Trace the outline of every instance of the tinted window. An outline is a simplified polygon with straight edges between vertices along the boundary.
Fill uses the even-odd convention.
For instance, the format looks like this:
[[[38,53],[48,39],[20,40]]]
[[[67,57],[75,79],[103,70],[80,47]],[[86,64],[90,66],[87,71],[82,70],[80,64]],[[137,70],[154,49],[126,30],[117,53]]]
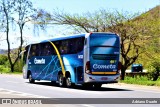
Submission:
[[[65,40],[53,42],[56,46],[58,49],[61,55],[62,54],[75,54],[82,51],[84,46],[84,37],[80,37],[80,38],[67,39]]]
[[[51,43],[47,42],[45,43],[41,43],[40,46],[41,50],[40,48],[40,56],[48,56],[56,54],[55,53],[55,51]]]
[[[56,47],[61,55],[64,54],[75,54],[82,51],[84,46],[84,37],[79,37],[81,38],[76,38],[63,40],[55,41],[52,42]],[[30,56],[45,56],[56,55],[56,52],[54,48],[50,42],[46,42],[46,43],[35,44],[31,46]]]
[[[29,57],[30,58],[34,56],[39,56],[39,44],[35,44],[31,45],[31,47]]]
[[[59,50],[60,54],[67,54],[69,51],[69,40],[64,40],[66,41],[61,41],[61,45],[59,45]]]
[[[26,62],[28,51],[29,46],[28,46],[24,48],[26,49],[25,50],[23,58],[23,63],[27,63]]]
[[[110,46],[117,47],[117,49],[120,45],[119,37],[117,35],[113,34],[109,34],[105,33],[107,34],[103,33],[94,33],[90,35],[90,44],[91,48],[93,46]]]

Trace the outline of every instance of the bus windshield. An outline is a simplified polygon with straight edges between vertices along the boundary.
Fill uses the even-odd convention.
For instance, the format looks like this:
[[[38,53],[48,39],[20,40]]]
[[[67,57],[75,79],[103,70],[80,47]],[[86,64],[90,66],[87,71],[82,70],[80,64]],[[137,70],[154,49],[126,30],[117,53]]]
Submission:
[[[90,39],[90,47],[100,46],[104,46],[108,47],[106,46],[110,47],[110,46],[119,48],[119,37],[114,34],[105,34],[101,33],[103,34],[99,33],[101,34],[95,33],[93,34],[91,34]]]

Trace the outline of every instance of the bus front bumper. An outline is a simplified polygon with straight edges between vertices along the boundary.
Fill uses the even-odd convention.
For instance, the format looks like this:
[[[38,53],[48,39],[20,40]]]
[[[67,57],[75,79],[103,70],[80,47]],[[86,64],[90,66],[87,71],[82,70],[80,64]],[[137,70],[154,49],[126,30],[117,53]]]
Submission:
[[[111,75],[107,75],[103,76],[97,75],[92,75],[86,74],[84,80],[85,83],[103,83],[101,84],[110,83],[117,83],[119,81],[120,75],[121,74]]]

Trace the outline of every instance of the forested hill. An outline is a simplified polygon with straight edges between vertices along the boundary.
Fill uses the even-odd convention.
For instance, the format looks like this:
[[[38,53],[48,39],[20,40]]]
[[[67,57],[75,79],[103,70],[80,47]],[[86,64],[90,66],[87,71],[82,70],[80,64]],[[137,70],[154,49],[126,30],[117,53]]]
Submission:
[[[139,42],[141,45],[142,51],[144,51],[144,53],[140,55],[140,56],[136,62],[137,63],[141,63],[145,66],[151,61],[156,60],[160,60],[160,5],[159,5],[154,8],[144,13],[137,17],[133,20],[135,23],[139,23],[140,25],[139,29],[144,28],[141,33],[141,41],[136,41]]]

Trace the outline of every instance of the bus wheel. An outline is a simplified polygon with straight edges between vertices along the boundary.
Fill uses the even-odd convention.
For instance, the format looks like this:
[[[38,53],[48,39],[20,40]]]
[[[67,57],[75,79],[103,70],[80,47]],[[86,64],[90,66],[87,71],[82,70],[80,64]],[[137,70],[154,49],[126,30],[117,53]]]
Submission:
[[[29,77],[29,83],[34,83],[36,81],[32,78],[32,74],[30,72]]]
[[[60,87],[64,86],[64,79],[62,74],[59,74],[58,77],[58,83]]]
[[[69,76],[70,77],[66,77],[66,86],[69,87],[74,87],[76,85],[72,83],[71,82],[71,77]]]
[[[98,83],[96,84],[94,84],[94,88],[97,89],[101,88],[102,84]]]

